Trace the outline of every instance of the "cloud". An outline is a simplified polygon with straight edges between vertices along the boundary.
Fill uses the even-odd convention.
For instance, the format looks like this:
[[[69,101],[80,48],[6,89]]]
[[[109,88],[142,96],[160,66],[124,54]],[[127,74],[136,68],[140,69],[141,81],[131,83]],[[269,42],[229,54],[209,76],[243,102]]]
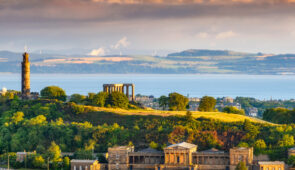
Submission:
[[[116,49],[118,49],[122,47],[127,47],[131,44],[130,43],[127,39],[127,37],[124,37],[118,41],[115,45],[111,45],[111,48]]]
[[[196,35],[197,38],[201,38],[204,39],[209,37],[209,34],[206,32],[201,32]]]
[[[219,33],[216,35],[216,39],[224,39],[231,38],[237,36],[237,33],[236,33],[232,31],[226,31],[228,32],[223,32]]]
[[[101,48],[95,49],[94,49],[89,53],[88,54],[88,55],[93,56],[101,56],[105,55],[105,50],[102,46]]]

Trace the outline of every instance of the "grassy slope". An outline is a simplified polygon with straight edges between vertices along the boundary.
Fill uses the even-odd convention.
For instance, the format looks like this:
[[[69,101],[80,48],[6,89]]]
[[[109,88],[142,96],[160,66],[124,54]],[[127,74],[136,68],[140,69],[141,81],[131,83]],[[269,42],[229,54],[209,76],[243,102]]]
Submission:
[[[141,109],[133,110],[129,110],[114,108],[109,108],[93,107],[91,108],[97,112],[92,112],[87,114],[79,115],[78,114],[75,120],[80,120],[89,121],[95,124],[101,124],[103,120],[106,123],[112,123],[115,119],[120,125],[120,122],[124,122],[124,120],[129,119],[127,120],[132,120],[140,118],[144,118],[145,116],[154,117],[176,116],[179,115],[184,116],[186,113],[186,111],[171,111],[149,110],[145,110]],[[236,122],[243,121],[247,119],[253,122],[260,123],[270,123],[259,119],[241,115],[224,113],[220,112],[204,112],[192,111],[193,115],[196,119],[201,117],[211,119],[219,120],[225,122]],[[108,122],[108,118],[112,118],[112,122]]]

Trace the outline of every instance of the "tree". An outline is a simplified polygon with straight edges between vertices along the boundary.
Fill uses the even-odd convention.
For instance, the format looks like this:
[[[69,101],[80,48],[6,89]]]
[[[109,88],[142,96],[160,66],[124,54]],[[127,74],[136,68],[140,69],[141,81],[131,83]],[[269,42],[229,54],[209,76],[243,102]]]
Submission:
[[[295,167],[295,156],[292,155],[288,158],[287,163],[287,164],[291,166],[291,167]]]
[[[167,108],[169,99],[168,97],[163,95],[163,97],[162,95],[159,99],[159,106],[162,107],[163,111],[164,110]]]
[[[71,169],[70,168],[70,161],[69,157],[64,157],[63,162],[63,167],[67,170]]]
[[[39,115],[35,117],[30,119],[31,120],[29,120],[26,122],[30,125],[39,125],[46,124],[47,123],[46,118],[44,115]]]
[[[294,145],[294,137],[291,135],[288,134],[284,135],[282,139],[278,141],[278,145],[281,147],[289,147]]]
[[[78,104],[82,104],[83,102],[86,98],[86,96],[78,94],[73,94],[72,96],[71,94],[70,101],[71,102],[73,102]]]
[[[99,92],[99,93],[93,96],[92,104],[96,106],[103,107],[105,106],[106,101],[108,97],[108,93],[104,92]]]
[[[244,130],[246,133],[243,139],[246,140],[254,140],[256,137],[260,132],[257,126],[253,125],[250,121],[251,120],[245,119],[244,124]]]
[[[47,99],[55,99],[63,101],[66,101],[66,95],[65,91],[61,88],[57,86],[48,86],[41,90],[41,97]]]
[[[254,148],[259,150],[260,149],[265,149],[266,147],[265,141],[262,139],[258,139],[260,140],[255,141],[254,146]]]
[[[223,112],[227,113],[231,113],[236,114],[245,115],[245,111],[243,109],[239,109],[233,106],[227,106],[223,108]]]
[[[191,111],[187,111],[186,114],[186,119],[189,121],[193,120],[192,112]]]
[[[108,95],[108,99],[106,104],[108,105],[108,104],[112,106],[112,107],[127,108],[129,103],[129,101],[126,95],[120,92],[112,92],[112,93]]]
[[[33,158],[33,159],[32,163],[35,168],[43,168],[45,162],[44,158],[40,155],[36,156]]]
[[[199,107],[199,111],[204,112],[210,112],[214,111],[214,110],[216,103],[216,99],[212,97],[208,96],[205,96],[201,99]]]
[[[176,111],[182,111],[186,110],[187,107],[189,102],[188,98],[180,94],[176,93],[171,93],[170,92],[168,101],[169,109],[169,110]]]
[[[61,155],[61,151],[59,146],[53,141],[52,143],[51,141],[51,144],[47,151],[48,156],[49,156],[51,161],[60,161]]]
[[[247,168],[245,162],[241,161],[242,162],[239,162],[235,169],[236,170],[247,170]]]
[[[22,112],[18,112],[14,113],[14,114],[11,118],[11,123],[17,124],[22,121],[23,121],[24,117],[24,113]]]

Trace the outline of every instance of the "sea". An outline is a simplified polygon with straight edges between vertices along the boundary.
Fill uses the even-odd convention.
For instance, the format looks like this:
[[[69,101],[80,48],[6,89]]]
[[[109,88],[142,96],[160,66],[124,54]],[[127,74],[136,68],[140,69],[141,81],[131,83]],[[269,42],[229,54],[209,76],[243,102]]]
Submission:
[[[138,94],[158,97],[162,95],[167,95],[173,92],[177,92],[189,97],[201,97],[206,95],[216,97],[232,97],[234,98],[238,96],[247,97],[253,97],[261,100],[280,99],[295,99],[295,75],[219,75],[177,74],[31,74],[31,92],[38,92],[46,86],[55,85],[64,89],[68,95],[76,93],[87,95],[90,91],[96,93],[103,90],[103,84],[116,83],[133,83],[135,86],[135,94]],[[16,90],[21,90],[21,75],[12,73],[0,73],[0,88],[4,88]]]

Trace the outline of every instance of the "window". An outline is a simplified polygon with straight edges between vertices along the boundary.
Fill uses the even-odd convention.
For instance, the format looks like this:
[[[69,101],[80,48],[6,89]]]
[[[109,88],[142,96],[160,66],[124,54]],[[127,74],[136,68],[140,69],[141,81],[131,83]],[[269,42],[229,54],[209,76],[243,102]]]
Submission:
[[[177,156],[177,163],[180,163],[180,158],[181,157]]]
[[[119,163],[116,163],[116,169],[119,169]]]
[[[116,159],[118,160],[120,156],[119,154],[116,154]]]

